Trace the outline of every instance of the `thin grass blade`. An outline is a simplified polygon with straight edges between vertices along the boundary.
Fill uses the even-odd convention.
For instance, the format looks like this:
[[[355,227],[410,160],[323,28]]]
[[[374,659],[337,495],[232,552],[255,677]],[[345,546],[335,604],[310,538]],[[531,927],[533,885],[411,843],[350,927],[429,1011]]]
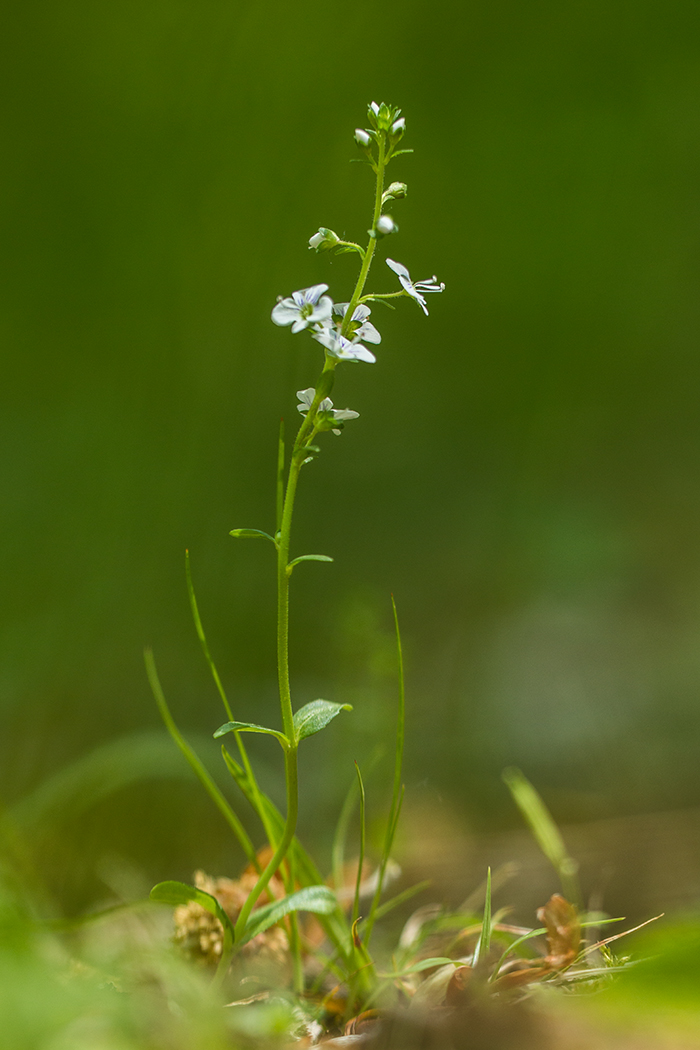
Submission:
[[[519,769],[512,767],[504,770],[502,777],[514,800],[542,851],[559,875],[563,896],[580,909],[582,900],[578,879],[578,862],[570,856],[557,826],[539,794],[530,782]]]
[[[238,840],[249,862],[255,866],[256,870],[260,870],[253,844],[239,818],[223,795],[198,757],[182,736],[173,719],[164,696],[158,676],[153,654],[150,649],[146,649],[144,655],[148,679],[162,719],[172,738],[216,806],[219,810]]]

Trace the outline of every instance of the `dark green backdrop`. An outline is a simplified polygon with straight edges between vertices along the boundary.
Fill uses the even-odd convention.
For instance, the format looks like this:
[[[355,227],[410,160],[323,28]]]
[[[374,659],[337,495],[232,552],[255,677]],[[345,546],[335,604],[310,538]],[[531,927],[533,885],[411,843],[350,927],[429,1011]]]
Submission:
[[[142,666],[142,645],[153,643],[167,692],[183,730],[204,737],[223,720],[190,624],[182,552],[189,546],[205,626],[238,715],[257,721],[275,717],[273,567],[269,549],[228,539],[232,526],[271,527],[277,421],[295,416],[293,392],[314,381],[321,355],[309,339],[274,328],[268,317],[276,296],[324,280],[337,301],[348,297],[356,263],[308,253],[307,238],[322,224],[363,240],[371,208],[371,175],[356,163],[352,132],[373,97],[402,105],[414,154],[393,165],[411,193],[393,209],[401,231],[382,251],[406,263],[417,278],[435,273],[448,284],[426,319],[412,303],[378,316],[384,338],[375,366],[343,366],[334,397],[362,413],[303,479],[294,547],[334,555],[334,566],[309,565],[295,575],[292,664],[298,704],[318,696],[355,703],[355,712],[307,747],[302,818],[308,834],[322,835],[353,772],[391,732],[395,694],[389,593],[396,595],[405,636],[409,694],[407,803],[445,798],[476,822],[515,820],[498,777],[503,764],[516,762],[537,782],[561,820],[700,803],[697,767],[700,677],[700,448],[698,334],[700,102],[700,11],[691,1],[632,0],[300,3],[187,0],[25,2],[7,8],[1,66],[4,91],[1,485],[0,797],[12,804],[70,761],[118,735],[159,727]],[[85,870],[106,852],[127,856],[159,878],[183,876],[196,864],[236,867],[222,829],[194,788],[167,778],[141,783],[66,819],[50,841],[57,873],[78,848]],[[278,754],[264,742],[256,750],[276,791]],[[377,262],[375,286],[393,290],[395,278]]]

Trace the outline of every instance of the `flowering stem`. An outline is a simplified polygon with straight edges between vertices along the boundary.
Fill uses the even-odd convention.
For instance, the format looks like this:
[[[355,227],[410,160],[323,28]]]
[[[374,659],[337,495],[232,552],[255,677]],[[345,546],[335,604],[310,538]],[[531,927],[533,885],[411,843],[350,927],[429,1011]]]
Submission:
[[[289,557],[292,520],[298,480],[310,444],[317,431],[317,415],[320,404],[332,388],[337,360],[326,353],[324,368],[316,387],[314,397],[296,436],[290,462],[277,536],[277,660],[278,684],[283,730],[287,740],[285,748],[285,774],[287,801],[287,814],[283,834],[272,857],[246,900],[235,925],[235,942],[240,941],[254,906],[287,855],[295,835],[298,815],[298,743],[294,725],[289,670]],[[379,133],[377,175],[372,231],[367,249],[363,252],[360,273],[340,333],[347,336],[353,313],[363,293],[376,243],[374,233],[381,211],[386,155],[386,133]],[[297,986],[303,983],[298,928],[292,915],[291,945]],[[293,871],[290,867],[288,878],[288,892],[293,891]]]
[[[386,147],[386,135],[385,131],[380,131],[378,138],[378,157],[376,173],[376,182],[375,203],[370,237],[368,245],[365,251],[359,276],[344,318],[340,334],[347,337],[353,314],[359,302],[363,292],[371,264],[377,241],[375,234],[376,226],[381,213],[381,209],[386,161],[385,153]]]

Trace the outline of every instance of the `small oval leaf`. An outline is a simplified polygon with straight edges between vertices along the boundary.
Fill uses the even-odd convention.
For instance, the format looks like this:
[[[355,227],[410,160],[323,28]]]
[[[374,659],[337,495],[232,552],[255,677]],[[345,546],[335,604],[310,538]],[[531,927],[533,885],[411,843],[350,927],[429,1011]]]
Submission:
[[[237,943],[240,946],[279,921],[290,912],[297,911],[306,911],[318,914],[331,914],[338,906],[337,898],[334,893],[329,887],[321,885],[314,885],[302,889],[280,900],[274,901],[270,904],[255,910],[251,915],[242,936]]]
[[[265,538],[271,541],[273,545],[277,546],[275,539],[270,535],[262,530],[241,528],[242,529],[235,529],[230,531],[229,535],[235,538]]]
[[[352,711],[352,704],[338,704],[321,699],[317,699],[305,705],[294,714],[293,719],[297,742],[317,733],[327,725],[343,710]]]
[[[287,572],[291,574],[291,571],[298,563],[308,561],[333,562],[333,558],[328,556],[320,555],[304,555],[296,558],[289,563],[287,567]]]
[[[285,749],[289,747],[289,742],[285,734],[275,730],[255,724],[235,721],[230,721],[219,727],[213,734],[214,738],[218,738],[230,732],[250,732],[271,735],[277,738]]]

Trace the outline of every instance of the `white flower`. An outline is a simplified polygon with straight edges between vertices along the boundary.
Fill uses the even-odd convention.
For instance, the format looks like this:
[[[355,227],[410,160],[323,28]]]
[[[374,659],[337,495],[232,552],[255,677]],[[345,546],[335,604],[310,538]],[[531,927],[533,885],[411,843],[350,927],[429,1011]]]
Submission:
[[[394,136],[398,135],[400,132],[402,135],[405,130],[405,118],[402,117],[395,121],[391,128],[391,134]]]
[[[291,325],[293,333],[300,332],[311,324],[321,324],[331,318],[333,305],[331,298],[322,294],[328,290],[327,284],[319,284],[303,290],[294,292],[292,296],[284,299],[280,298],[272,311],[272,321],[279,326]]]
[[[369,109],[370,108],[376,117],[379,117],[380,107],[377,103],[373,101],[370,105]]]
[[[324,417],[319,421],[330,425],[322,429],[332,429],[333,433],[337,435],[341,434],[341,429],[332,427],[333,422],[342,422],[360,417],[358,412],[351,410],[338,410],[333,408],[333,401],[329,398],[324,398],[318,406],[318,417]],[[308,412],[313,402],[316,393],[315,388],[308,388],[297,392],[297,396],[300,402],[297,406],[298,411],[305,416]]]
[[[364,148],[368,147],[371,142],[371,136],[364,130],[359,128],[355,130],[354,136],[358,145]]]
[[[381,215],[376,224],[376,231],[381,235],[385,236],[398,231],[398,227],[391,216],[387,215]]]
[[[401,264],[393,260],[386,258],[386,263],[397,275],[404,290],[419,303],[427,317],[429,312],[426,306],[426,301],[422,293],[443,292],[446,284],[437,282],[437,278],[434,276],[430,279],[416,282],[412,282],[407,268]]]
[[[357,338],[349,339],[341,335],[335,328],[327,327],[321,327],[312,336],[323,345],[331,356],[341,360],[347,360],[351,361],[358,360],[374,363],[376,359],[372,352],[362,345]]]
[[[318,252],[327,251],[339,244],[340,240],[336,233],[328,228],[320,227],[317,233],[312,236],[309,240],[309,248],[314,249]]]
[[[359,304],[355,309],[352,316],[351,325],[351,331],[353,338],[362,341],[362,340],[374,344],[379,344],[381,341],[381,336],[377,329],[367,319],[371,313],[370,308],[363,304]],[[333,308],[334,313],[344,319],[350,303],[343,303],[341,304],[335,304]]]

